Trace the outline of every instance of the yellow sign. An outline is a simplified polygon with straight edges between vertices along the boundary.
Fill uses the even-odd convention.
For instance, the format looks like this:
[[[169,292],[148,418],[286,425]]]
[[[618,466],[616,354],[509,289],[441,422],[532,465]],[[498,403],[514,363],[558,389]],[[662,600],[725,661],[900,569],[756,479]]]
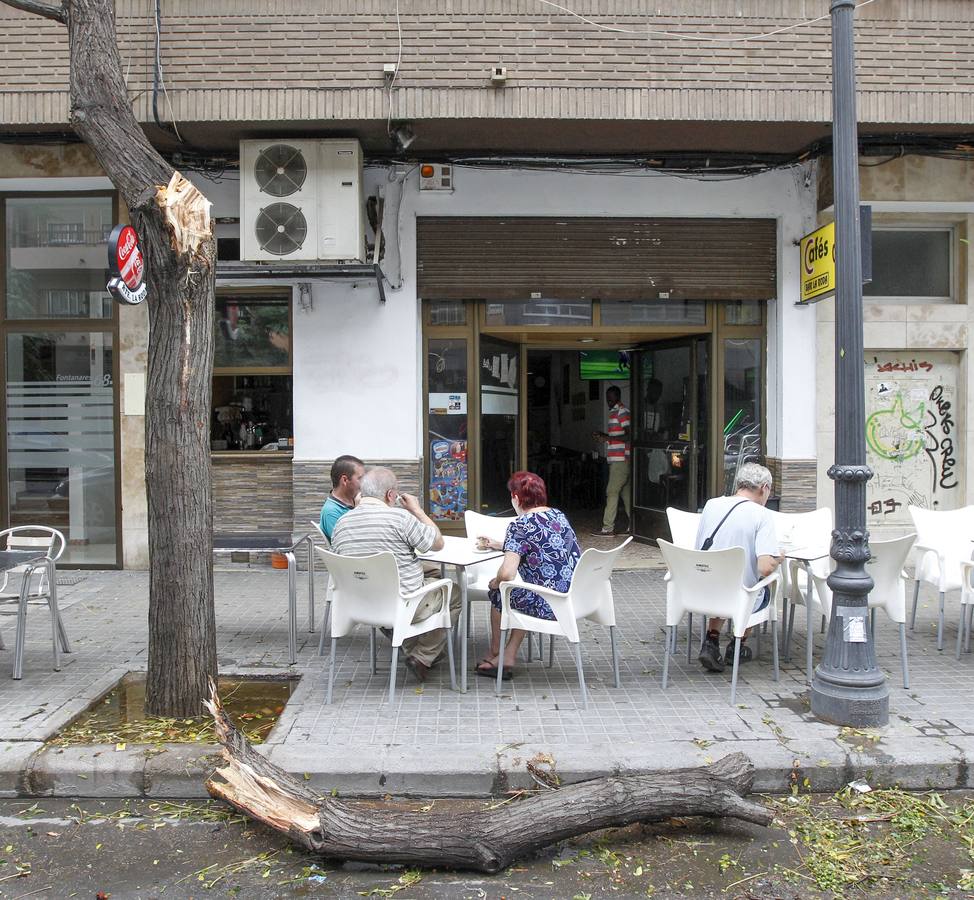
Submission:
[[[814,299],[821,299],[824,295],[833,293],[836,289],[835,256],[835,227],[833,221],[803,237],[800,242],[801,256],[801,279],[800,302],[806,303]]]

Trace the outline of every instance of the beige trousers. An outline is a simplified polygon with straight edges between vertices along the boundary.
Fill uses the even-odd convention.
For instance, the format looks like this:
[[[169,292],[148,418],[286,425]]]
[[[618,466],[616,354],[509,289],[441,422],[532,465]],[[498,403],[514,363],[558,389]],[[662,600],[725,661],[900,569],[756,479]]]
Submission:
[[[404,652],[427,666],[432,666],[446,649],[447,630],[440,628],[405,640],[402,646]],[[444,601],[444,591],[440,590],[428,594],[418,607],[412,621],[416,623],[421,622],[440,610]],[[454,585],[450,605],[450,613],[452,624],[456,627],[460,610],[459,589]],[[426,584],[439,578],[438,573],[435,577],[426,577]]]
[[[631,517],[630,474],[630,460],[609,462],[609,476],[606,491],[606,503],[603,521],[603,528],[614,528],[618,507],[618,501],[621,493],[627,516]]]

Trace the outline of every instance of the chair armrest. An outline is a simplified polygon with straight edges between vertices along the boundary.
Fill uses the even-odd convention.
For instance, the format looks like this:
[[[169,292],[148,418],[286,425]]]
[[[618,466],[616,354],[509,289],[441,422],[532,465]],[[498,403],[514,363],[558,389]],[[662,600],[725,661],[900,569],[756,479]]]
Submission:
[[[501,592],[502,602],[506,602],[510,591],[516,587],[524,587],[537,594],[548,601],[564,601],[568,598],[568,594],[556,591],[550,588],[544,586],[518,580],[519,581],[507,581],[500,583],[499,588]]]
[[[401,594],[401,599],[408,604],[415,600],[421,600],[428,594],[442,587],[447,587],[447,593],[448,601],[451,596],[454,582],[448,578],[441,578],[425,584],[420,588],[415,591],[409,593]]]

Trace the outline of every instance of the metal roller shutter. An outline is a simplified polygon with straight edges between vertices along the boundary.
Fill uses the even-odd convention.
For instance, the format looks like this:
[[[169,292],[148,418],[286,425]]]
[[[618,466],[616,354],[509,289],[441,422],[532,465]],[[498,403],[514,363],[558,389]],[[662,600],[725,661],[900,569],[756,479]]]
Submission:
[[[472,217],[421,217],[416,221],[419,295],[426,300],[449,299],[526,300],[535,292],[546,298],[628,300],[658,299],[662,292],[675,300],[770,300],[776,296],[777,270],[777,227],[775,219]]]

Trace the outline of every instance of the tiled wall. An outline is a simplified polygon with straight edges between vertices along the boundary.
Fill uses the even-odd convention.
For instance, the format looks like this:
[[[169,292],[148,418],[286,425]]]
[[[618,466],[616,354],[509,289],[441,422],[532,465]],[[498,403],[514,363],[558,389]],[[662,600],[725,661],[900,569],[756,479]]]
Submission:
[[[774,480],[774,493],[780,497],[780,511],[785,512],[801,512],[813,510],[817,507],[816,496],[817,461],[813,459],[801,460],[783,460],[776,458],[767,458],[766,463],[771,472]]]

